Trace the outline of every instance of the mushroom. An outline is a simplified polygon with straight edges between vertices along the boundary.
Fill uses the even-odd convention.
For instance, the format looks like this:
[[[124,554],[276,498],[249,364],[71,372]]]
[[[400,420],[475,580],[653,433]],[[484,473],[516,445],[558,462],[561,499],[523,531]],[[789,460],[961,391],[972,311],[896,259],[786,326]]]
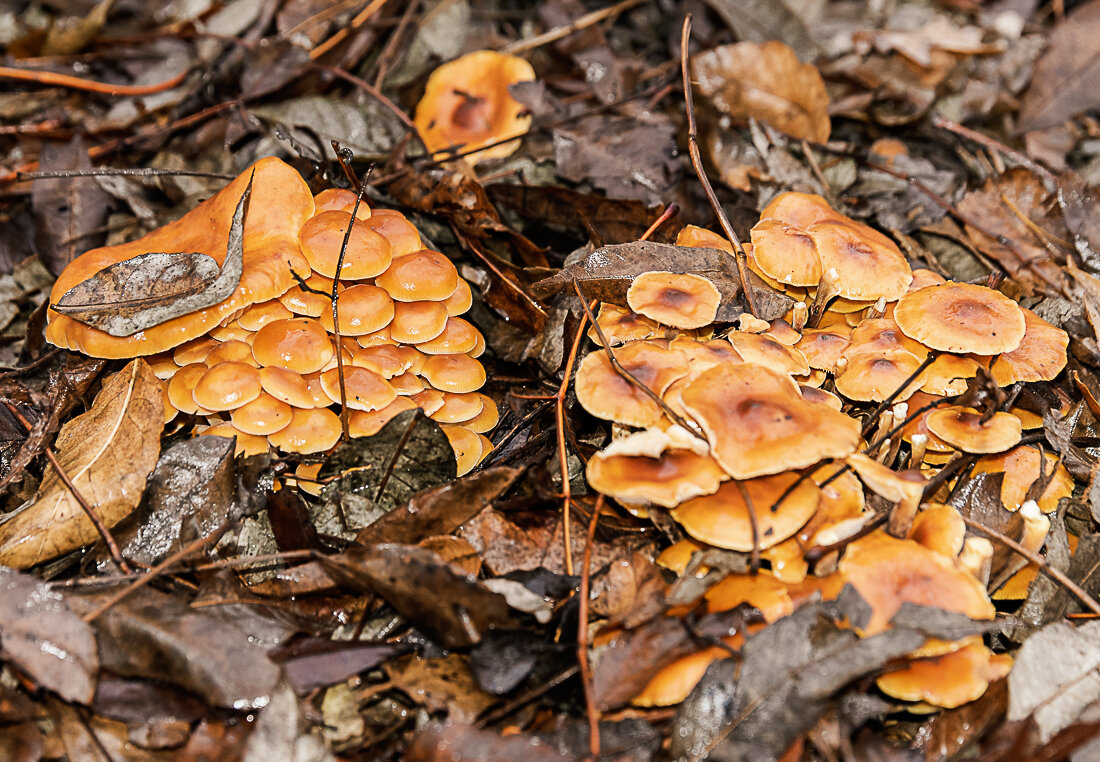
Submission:
[[[509,157],[519,146],[519,138],[529,130],[531,117],[526,108],[511,96],[508,88],[513,84],[535,80],[534,69],[522,58],[487,50],[470,53],[442,65],[431,73],[424,95],[417,105],[414,119],[416,127],[429,152],[433,153],[459,147],[471,164]]]
[[[996,412],[986,421],[982,420],[983,416],[973,408],[958,406],[949,406],[930,412],[926,419],[926,424],[929,431],[943,441],[965,452],[982,454],[989,453],[1000,453],[1013,447],[1021,440],[1022,428],[1019,419],[1007,412]]]
[[[655,271],[640,274],[633,279],[627,293],[627,304],[633,312],[649,318],[660,324],[682,329],[701,328],[714,322],[721,297],[717,287],[710,281],[698,275]]]
[[[981,697],[991,682],[1008,674],[1012,665],[1012,658],[1006,655],[996,655],[979,642],[965,645],[957,650],[938,656],[913,660],[905,668],[880,676],[876,682],[880,690],[892,697],[907,701],[923,701],[936,707],[954,708]]]
[[[1002,503],[1007,510],[1015,511],[1024,503],[1036,481],[1040,479],[1040,470],[1045,480],[1049,479],[1042,493],[1036,500],[1041,512],[1048,513],[1055,511],[1060,500],[1071,495],[1074,488],[1073,478],[1061,463],[1057,455],[1040,451],[1037,447],[1026,445],[1017,447],[997,455],[988,455],[978,459],[973,468],[973,474],[988,473],[1004,473],[1000,493]]]
[[[893,316],[898,326],[905,335],[933,349],[963,354],[998,355],[1016,349],[1021,343],[1026,331],[1026,323],[1023,311],[1013,300],[990,288],[964,283],[946,282],[907,293],[898,300]]]

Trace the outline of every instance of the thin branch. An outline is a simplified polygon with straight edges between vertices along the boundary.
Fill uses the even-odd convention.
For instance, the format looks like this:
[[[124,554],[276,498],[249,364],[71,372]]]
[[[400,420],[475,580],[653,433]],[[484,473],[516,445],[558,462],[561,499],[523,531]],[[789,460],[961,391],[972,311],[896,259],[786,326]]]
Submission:
[[[621,13],[640,4],[645,0],[623,0],[615,5],[585,14],[568,24],[559,26],[528,39],[516,41],[500,49],[500,52],[513,55],[530,50],[561,39]]]
[[[124,96],[134,96],[154,94],[168,90],[182,83],[190,71],[189,67],[166,81],[145,85],[125,85],[92,81],[69,75],[46,71],[29,70],[4,66],[0,66],[0,79],[8,79],[62,87],[107,95]]]
[[[681,41],[681,64],[684,94],[688,125],[688,146],[692,165],[726,236],[731,242],[735,251],[734,256],[742,290],[748,310],[753,316],[759,318],[747,271],[745,251],[705,173],[698,145],[696,120],[694,113],[692,88],[689,73],[689,47],[692,15],[688,13],[684,20]]]
[[[591,558],[597,524],[604,505],[604,495],[598,493],[588,529],[582,564],[577,617],[578,623],[576,650],[578,665],[584,694],[589,730],[589,749],[592,761],[599,760],[600,750],[599,716],[594,700],[591,668],[588,659],[588,601],[590,585],[590,572]]]

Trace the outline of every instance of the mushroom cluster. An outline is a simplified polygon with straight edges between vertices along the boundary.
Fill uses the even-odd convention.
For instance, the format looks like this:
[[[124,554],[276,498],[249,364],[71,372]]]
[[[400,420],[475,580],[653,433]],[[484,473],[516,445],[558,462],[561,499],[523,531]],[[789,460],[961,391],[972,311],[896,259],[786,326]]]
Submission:
[[[1020,511],[1022,545],[1038,553],[1046,539],[1050,513],[1074,485],[1056,456],[1020,442],[1023,429],[1036,425],[1036,415],[1009,406],[999,387],[1054,379],[1066,364],[1067,335],[992,287],[947,281],[929,270],[913,270],[891,238],[836,211],[820,196],[785,192],[766,206],[745,247],[749,269],[797,300],[785,319],[768,323],[743,314],[735,330],[715,324],[718,289],[701,274],[646,273],[633,280],[624,305],[602,304],[596,320],[605,344],[583,358],[574,381],[578,400],[588,413],[614,423],[612,442],[588,461],[589,484],[640,517],[664,508],[687,536],[660,555],[657,563],[679,574],[706,572],[693,554],[713,548],[750,554],[761,568],[728,575],[703,597],[706,610],[715,613],[747,602],[770,623],[817,593],[829,599],[851,584],[871,607],[870,619],[856,628],[862,637],[883,632],[905,602],[936,607],[978,619],[994,618],[990,589],[1019,598],[1036,571],[995,555],[987,537],[969,533],[957,508],[932,501],[947,494],[932,478],[947,462],[968,457],[975,472],[1005,473],[1001,495],[1006,511]],[[956,706],[979,697],[1012,663],[973,636],[949,642],[931,640],[911,655],[908,667],[879,678],[879,689],[915,709]],[[728,651],[712,647],[666,665],[634,701],[641,705],[669,705],[683,699],[711,662]],[[676,244],[733,250],[729,240],[691,225],[680,233]],[[726,645],[740,645],[741,632]]]
[[[54,344],[104,358],[144,356],[164,383],[167,419],[183,414],[199,419],[195,432],[236,438],[238,453],[255,454],[273,448],[287,453],[321,453],[335,446],[342,436],[341,405],[347,406],[350,436],[371,436],[399,412],[419,408],[442,426],[455,451],[460,474],[471,470],[493,448],[485,434],[498,422],[495,401],[479,392],[487,377],[477,358],[486,346],[480,331],[460,316],[471,307],[472,291],[445,255],[424,248],[417,228],[396,210],[371,209],[348,190],[328,189],[313,196],[297,172],[277,158],[265,158],[176,222],[164,226],[133,242],[88,251],[67,267],[53,287],[51,303],[105,267],[148,252],[181,251],[206,253],[221,264],[225,260],[234,210],[251,177],[253,189],[243,229],[243,266],[239,286],[229,298],[211,307],[175,317],[131,336],[116,337],[50,309],[46,335]],[[336,332],[331,295],[335,287],[339,328]]]

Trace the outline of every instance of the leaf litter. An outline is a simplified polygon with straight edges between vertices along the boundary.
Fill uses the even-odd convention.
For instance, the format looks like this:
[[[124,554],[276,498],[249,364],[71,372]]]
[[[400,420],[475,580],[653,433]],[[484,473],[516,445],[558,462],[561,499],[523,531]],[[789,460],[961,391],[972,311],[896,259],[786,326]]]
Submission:
[[[870,14],[863,3],[697,2],[688,49],[700,135],[717,201],[706,200],[684,157],[688,130],[679,83],[681,7],[554,0],[535,10],[481,1],[351,6],[289,0],[132,10],[105,1],[86,14],[62,4],[0,18],[8,69],[21,68],[13,99],[0,95],[4,240],[0,244],[0,381],[0,560],[7,568],[0,640],[9,681],[0,686],[0,755],[6,758],[229,759],[740,759],[1089,759],[1100,726],[1093,686],[1098,557],[1100,290],[1095,198],[1100,171],[1089,69],[1097,1],[1047,7],[898,3]],[[597,500],[582,473],[621,427],[588,415],[571,382],[601,343],[574,292],[625,309],[634,278],[655,271],[700,277],[719,291],[716,342],[735,324],[779,338],[778,320],[816,289],[777,288],[750,270],[748,301],[734,257],[723,248],[676,246],[688,224],[714,231],[716,205],[746,242],[762,208],[786,190],[820,193],[833,208],[890,236],[913,268],[993,286],[1069,334],[1070,369],[1056,379],[1008,389],[1003,401],[1036,417],[1023,442],[1067,470],[1074,487],[1049,514],[1049,531],[1026,562],[997,536],[1028,545],[1028,519],[1001,501],[1010,477],[978,470],[985,457],[965,456],[925,500],[958,509],[970,551],[994,539],[977,573],[1003,585],[992,622],[905,605],[882,633],[864,634],[869,602],[823,588],[849,543],[747,552],[686,546],[683,526],[663,508]],[[171,166],[230,176],[270,153],[290,160],[316,191],[365,184],[364,204],[414,213],[424,246],[450,256],[474,291],[469,320],[485,334],[486,388],[500,412],[487,464],[459,478],[446,423],[418,412],[398,415],[375,435],[340,443],[313,477],[321,495],[287,486],[322,457],[234,454],[242,440],[192,436],[188,415],[164,423],[159,357],[126,365],[53,352],[41,338],[50,276],[91,246],[127,240],[186,211],[218,187],[181,174],[139,184],[123,177],[19,175],[33,171]],[[533,116],[519,152],[488,165],[425,156],[411,126],[417,98],[434,66],[481,47],[509,48],[532,63],[539,80],[510,88]],[[239,199],[224,268],[185,253],[152,252],[96,274],[57,306],[117,336],[132,335],[221,300],[238,286],[246,198]],[[881,678],[923,662],[911,654],[929,638],[981,644],[1016,664],[978,699],[936,712],[886,694]],[[766,588],[805,561],[804,580],[784,583],[779,617],[759,594],[717,611],[724,580],[760,570],[751,584]],[[675,705],[637,705],[638,694],[702,653],[713,659]],[[914,450],[908,434],[877,454],[899,470]],[[995,404],[976,380],[968,398]],[[329,160],[333,139],[355,153]],[[832,379],[799,378],[835,392]]]

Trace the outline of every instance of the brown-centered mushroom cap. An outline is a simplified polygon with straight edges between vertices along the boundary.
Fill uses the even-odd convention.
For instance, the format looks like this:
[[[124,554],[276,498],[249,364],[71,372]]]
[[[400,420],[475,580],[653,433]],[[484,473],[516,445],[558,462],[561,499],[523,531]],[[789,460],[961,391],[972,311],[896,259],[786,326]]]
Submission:
[[[919,369],[921,360],[904,349],[878,353],[860,353],[849,359],[841,361],[835,380],[836,390],[849,400],[879,402],[891,395],[905,384],[906,379]],[[895,396],[896,401],[904,401],[921,388],[922,380],[919,376]]]
[[[463,354],[455,355],[433,355],[427,358],[421,370],[422,377],[436,389],[444,392],[463,393],[475,391],[485,384],[486,376],[483,366],[477,361]]]
[[[758,267],[767,275],[780,283],[797,286],[816,286],[820,281],[822,272],[820,260],[813,240],[806,231],[775,219],[762,218],[749,232],[753,245],[753,255]]]
[[[596,417],[633,426],[644,427],[652,425],[662,417],[661,409],[653,400],[616,372],[609,359],[606,350],[593,351],[583,359],[577,372],[574,383],[577,399],[585,410]],[[651,341],[634,341],[614,350],[618,362],[639,381],[658,395],[662,395],[672,382],[688,373],[689,363],[682,355]]]
[[[928,355],[928,348],[919,342],[910,338],[903,333],[894,320],[885,318],[863,320],[852,331],[849,345],[843,352],[843,357],[850,358],[860,353],[883,353],[902,349],[922,360]]]
[[[457,289],[460,279],[456,269],[449,259],[440,253],[429,250],[420,250],[394,259],[389,268],[375,279],[376,285],[386,290],[395,301],[402,302],[433,301],[441,302],[451,297]]]
[[[196,382],[192,392],[195,404],[201,408],[214,411],[225,411],[234,409],[254,400],[261,395],[261,387],[259,371],[256,367],[240,362],[222,362],[208,369]]]
[[[922,390],[931,394],[943,396],[957,395],[965,392],[969,380],[977,375],[980,363],[971,357],[951,354],[940,354],[922,374]]]
[[[521,58],[488,50],[481,50],[470,53],[444,64],[433,71],[426,86],[424,95],[417,105],[414,120],[417,128],[429,152],[441,151],[457,146],[472,165],[485,160],[504,158],[512,154],[519,146],[518,138],[528,131],[532,119],[526,108],[512,97],[509,91],[510,85],[535,79],[535,73],[530,63]]]
[[[683,404],[707,434],[715,458],[733,478],[744,479],[811,465],[826,457],[843,457],[855,451],[861,435],[858,421],[828,407],[803,400],[797,386],[785,375],[762,366],[742,364],[714,367],[700,374],[682,393]]]
[[[803,354],[810,368],[833,372],[840,357],[850,343],[852,330],[844,326],[831,326],[827,328],[807,329],[803,330],[803,338],[794,346]]]
[[[947,282],[910,292],[899,299],[894,311],[894,319],[904,334],[936,350],[966,354],[996,355],[1016,349],[1020,345],[1026,330],[1026,322],[1022,310],[1013,300],[990,288],[965,283]]]
[[[797,348],[783,344],[770,336],[736,331],[727,336],[729,341],[744,362],[761,365],[789,375],[803,375],[809,373],[810,367],[804,356]]]
[[[822,271],[835,269],[839,276],[838,290],[841,297],[872,302],[880,298],[893,301],[904,295],[912,279],[910,267],[896,245],[867,237],[848,224],[840,222],[823,222],[806,229],[817,249]]]
[[[352,219],[348,212],[328,211],[317,214],[306,222],[300,232],[300,243],[301,249],[313,270],[325,277],[334,278],[340,265],[340,280],[360,280],[374,277],[384,272],[391,264],[391,250],[389,240],[369,227],[370,221],[356,220],[348,236],[348,229]],[[348,242],[344,247],[345,236]]]
[[[307,374],[320,370],[332,359],[334,351],[327,332],[321,323],[315,319],[302,317],[273,321],[262,327],[256,334],[252,347],[254,358],[264,367],[277,367],[303,374]]]
[[[395,314],[395,304],[386,291],[373,285],[360,283],[351,286],[338,293],[337,306],[340,325],[340,335],[345,336],[357,336],[370,334],[383,328],[390,324]],[[320,315],[318,319],[326,331],[335,333],[331,304]]]
[[[932,412],[927,416],[926,425],[931,432],[945,442],[965,452],[982,454],[1003,452],[1018,444],[1021,438],[1022,430],[1019,419],[1009,413],[997,412],[985,423],[981,422],[981,414],[973,408],[957,406],[950,406]]]
[[[292,272],[307,275],[310,267],[297,246],[297,231],[314,212],[314,201],[298,172],[277,158],[262,158],[217,193],[180,219],[159,228],[140,239],[123,244],[91,250],[78,257],[60,274],[51,291],[50,300],[54,304],[62,295],[103,268],[148,252],[199,252],[211,256],[220,265],[226,257],[230,226],[237,205],[255,169],[252,192],[244,223],[243,270],[238,288],[228,299],[209,308],[175,318],[128,337],[116,337],[49,310],[46,338],[57,345],[98,357],[119,358],[158,353],[199,336],[214,328],[226,317],[251,304],[277,298],[295,284]]]
[[[714,322],[721,296],[716,286],[709,280],[697,275],[655,271],[640,274],[634,278],[627,292],[627,303],[632,311],[662,324],[682,329],[701,328]]]
[[[647,339],[661,334],[662,330],[657,322],[627,309],[603,302],[595,319],[607,342],[613,346],[636,340]],[[599,342],[599,334],[593,326],[588,329],[588,337],[595,342]]]

